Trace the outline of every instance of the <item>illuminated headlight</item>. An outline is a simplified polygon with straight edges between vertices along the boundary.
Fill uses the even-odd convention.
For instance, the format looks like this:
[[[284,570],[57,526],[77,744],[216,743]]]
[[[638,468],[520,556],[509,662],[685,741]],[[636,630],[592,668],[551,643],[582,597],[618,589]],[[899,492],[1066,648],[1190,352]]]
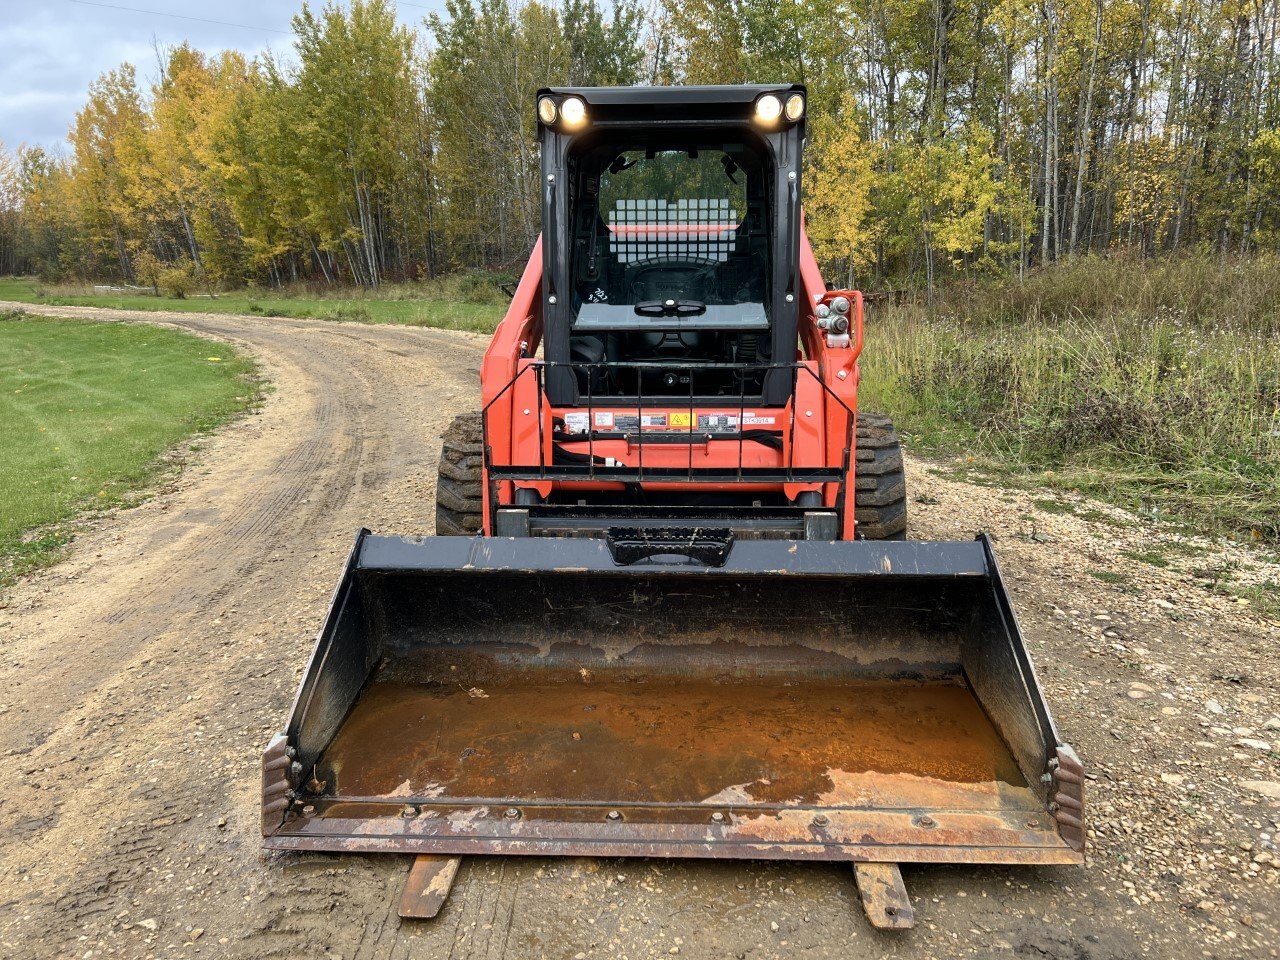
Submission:
[[[850,302],[847,297],[839,296],[834,298],[830,302],[830,309],[836,313],[843,315],[848,313],[850,308]]]
[[[585,102],[577,97],[567,97],[561,105],[560,111],[566,126],[576,127],[585,122],[586,118]]]
[[[799,120],[804,116],[805,110],[805,104],[804,97],[798,93],[794,93],[787,98],[785,106],[785,115],[788,120],[794,122]]]
[[[783,107],[779,97],[773,94],[765,94],[756,101],[755,110],[755,116],[757,121],[763,124],[770,125],[776,122],[782,113]]]
[[[550,97],[543,97],[538,100],[537,110],[539,118],[543,124],[549,125],[555,122],[558,112],[557,106],[554,100]]]

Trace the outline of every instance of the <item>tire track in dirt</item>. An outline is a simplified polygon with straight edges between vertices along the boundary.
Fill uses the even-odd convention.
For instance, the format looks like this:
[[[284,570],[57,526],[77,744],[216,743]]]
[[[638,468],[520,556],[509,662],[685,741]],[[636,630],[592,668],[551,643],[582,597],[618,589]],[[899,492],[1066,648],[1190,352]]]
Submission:
[[[255,484],[253,492],[235,507],[226,523],[226,535],[214,542],[214,554],[208,558],[215,570],[224,561],[239,556],[246,562],[227,572],[233,580],[248,573],[260,560],[258,538],[277,524],[288,507],[297,503],[322,460],[329,457],[333,460],[329,490],[342,491],[359,455],[359,437],[342,436],[342,456],[332,457],[334,444],[332,435],[327,433],[336,420],[331,399],[324,398],[315,412],[315,432],[288,455],[265,471]],[[136,605],[126,609],[128,614],[168,609],[172,603],[175,582],[186,572],[179,567],[152,579],[137,597]],[[196,519],[193,514],[207,515],[207,507],[201,507],[177,517],[174,524],[181,528],[191,526]],[[168,524],[151,540],[162,542],[168,539],[170,528]],[[122,622],[121,612],[110,615],[111,622]]]

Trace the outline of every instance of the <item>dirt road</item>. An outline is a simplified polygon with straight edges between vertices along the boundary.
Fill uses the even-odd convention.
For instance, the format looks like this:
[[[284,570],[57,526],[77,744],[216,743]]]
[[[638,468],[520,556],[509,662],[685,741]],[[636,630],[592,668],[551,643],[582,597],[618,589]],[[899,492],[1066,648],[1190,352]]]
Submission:
[[[1085,869],[903,869],[921,925],[907,936],[876,935],[861,916],[849,869],[840,866],[477,858],[466,861],[445,911],[431,923],[400,923],[394,909],[409,859],[264,855],[257,834],[258,752],[282,720],[354,530],[430,533],[437,438],[455,411],[474,405],[481,338],[434,330],[211,315],[122,314],[52,306],[39,313],[163,322],[236,344],[258,357],[275,388],[261,410],[202,443],[183,475],[146,503],[89,525],[67,562],[18,586],[0,605],[0,956],[9,957],[599,957],[1019,957],[1086,958],[1275,956],[1280,936],[1280,800],[1258,791],[1280,790],[1280,628],[1210,585],[1215,578],[1275,579],[1280,567],[1256,553],[1187,541],[1094,505],[1036,505],[1034,495],[960,483],[940,468],[913,461],[914,535],[949,538],[992,530],[1060,726],[1090,770],[1091,861]]]

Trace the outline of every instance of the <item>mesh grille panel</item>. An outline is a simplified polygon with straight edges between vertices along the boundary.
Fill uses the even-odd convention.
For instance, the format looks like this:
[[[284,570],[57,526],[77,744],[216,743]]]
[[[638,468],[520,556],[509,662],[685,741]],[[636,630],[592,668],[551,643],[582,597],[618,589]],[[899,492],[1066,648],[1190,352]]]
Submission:
[[[610,251],[616,261],[627,264],[653,260],[688,260],[724,263],[734,251],[739,218],[737,210],[731,207],[729,199],[682,199],[672,204],[664,199],[628,199],[617,201],[609,215]]]

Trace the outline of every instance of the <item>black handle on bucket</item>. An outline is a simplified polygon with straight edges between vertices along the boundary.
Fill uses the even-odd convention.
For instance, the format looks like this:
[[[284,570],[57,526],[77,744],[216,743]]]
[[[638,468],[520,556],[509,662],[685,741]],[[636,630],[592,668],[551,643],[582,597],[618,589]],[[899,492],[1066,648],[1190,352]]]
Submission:
[[[606,539],[613,561],[622,566],[668,557],[675,558],[678,563],[719,567],[725,564],[734,540],[733,532],[726,528],[696,528],[690,529],[668,528],[610,528]]]

